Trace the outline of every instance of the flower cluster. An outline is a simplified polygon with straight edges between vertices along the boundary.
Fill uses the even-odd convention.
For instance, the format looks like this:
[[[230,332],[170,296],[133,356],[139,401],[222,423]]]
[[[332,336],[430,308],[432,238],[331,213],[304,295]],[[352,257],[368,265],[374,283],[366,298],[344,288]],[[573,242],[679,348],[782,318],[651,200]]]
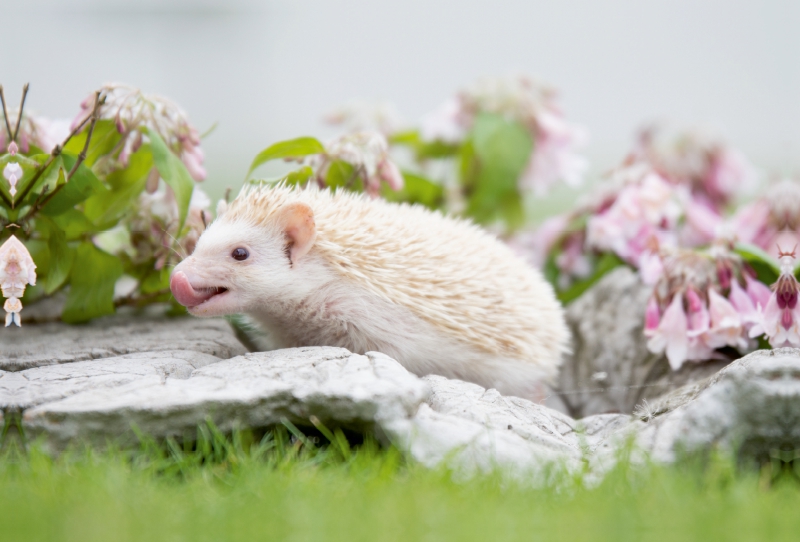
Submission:
[[[195,127],[190,123],[186,114],[178,105],[166,98],[155,95],[148,95],[135,88],[120,84],[107,84],[101,90],[104,101],[99,110],[99,118],[114,120],[118,132],[123,136],[119,146],[117,160],[122,167],[126,167],[130,156],[141,146],[144,137],[143,130],[147,128],[156,131],[182,160],[192,177],[197,181],[201,181],[207,176],[203,166],[204,155],[200,145],[200,136]],[[92,94],[81,103],[81,111],[71,124],[73,128],[85,123],[94,106],[95,94]]]
[[[682,216],[687,194],[678,187],[670,184],[647,165],[641,163],[628,166],[617,172],[617,182],[620,188],[613,200],[587,220],[586,241],[589,247],[600,250],[612,251],[629,264],[638,266],[642,257],[659,247],[673,247],[677,245],[677,231],[679,220]]]
[[[772,185],[761,198],[740,208],[729,221],[727,230],[739,241],[755,245],[776,257],[779,256],[778,247],[790,248],[800,244],[800,183],[787,179]]]
[[[325,152],[317,157],[316,169],[318,181],[323,185],[329,169],[334,162],[341,161],[350,164],[354,169],[354,181],[356,176],[360,177],[364,184],[364,191],[372,197],[378,197],[381,181],[385,181],[392,190],[401,190],[404,184],[404,180],[399,168],[391,159],[386,138],[381,133],[369,131],[358,131],[341,136],[328,143],[325,147]]]
[[[663,130],[649,128],[641,131],[635,154],[648,163],[670,182],[688,187],[697,203],[719,213],[739,195],[750,190],[757,180],[755,169],[741,153],[718,140],[696,130],[674,135],[668,134]]]
[[[173,192],[168,187],[152,194],[148,193],[141,194],[135,212],[130,219],[129,225],[130,237],[130,245],[124,244],[113,247],[106,247],[110,252],[118,254],[125,251],[137,263],[155,260],[155,269],[159,270],[182,259],[192,253],[200,236],[212,219],[210,208],[211,200],[199,187],[195,186],[183,230],[179,232],[179,208]]]
[[[21,298],[24,294],[27,285],[36,285],[36,266],[30,254],[24,244],[13,235],[0,246],[0,290],[6,299],[3,307],[6,312],[5,326],[7,327],[13,323],[21,327],[20,312],[22,308]]]
[[[682,249],[660,251],[661,269],[655,282],[653,295],[647,304],[645,320],[645,334],[648,338],[648,348],[655,353],[665,352],[671,367],[676,371],[687,361],[701,361],[721,357],[717,349],[731,347],[743,352],[755,346],[750,339],[760,334],[758,324],[760,317],[757,307],[765,305],[770,295],[769,288],[755,279],[747,270],[740,259],[726,247],[719,245],[705,251]]]
[[[586,130],[566,121],[558,104],[556,92],[547,86],[536,83],[525,77],[510,78],[489,78],[480,80],[445,103],[437,110],[423,119],[421,129],[422,138],[429,141],[440,141],[448,143],[459,143],[465,138],[479,113],[496,113],[518,122],[528,130],[534,142],[534,148],[524,172],[517,181],[521,190],[532,190],[539,195],[544,194],[555,182],[562,181],[573,187],[581,184],[587,165],[586,159],[576,153],[576,149],[583,145],[587,139]]]

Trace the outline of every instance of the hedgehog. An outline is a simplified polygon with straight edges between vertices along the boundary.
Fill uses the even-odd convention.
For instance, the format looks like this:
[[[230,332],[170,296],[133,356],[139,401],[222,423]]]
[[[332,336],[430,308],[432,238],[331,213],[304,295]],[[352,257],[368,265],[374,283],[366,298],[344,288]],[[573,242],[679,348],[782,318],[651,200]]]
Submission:
[[[435,374],[467,381],[511,395],[539,400],[556,374],[569,339],[562,309],[549,282],[494,236],[470,222],[416,205],[393,203],[346,191],[279,185],[255,185],[244,189],[230,205],[221,204],[216,218],[201,235],[193,253],[174,268],[169,283],[174,296],[193,316],[206,317],[245,313],[269,335],[275,347],[336,346],[361,354],[374,350],[386,354],[417,375]]]

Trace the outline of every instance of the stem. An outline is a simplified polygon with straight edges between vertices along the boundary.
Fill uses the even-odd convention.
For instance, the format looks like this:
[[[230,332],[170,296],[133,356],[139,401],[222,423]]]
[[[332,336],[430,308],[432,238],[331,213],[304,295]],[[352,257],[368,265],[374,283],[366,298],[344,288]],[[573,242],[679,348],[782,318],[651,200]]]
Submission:
[[[16,141],[21,123],[22,119],[24,105],[29,88],[29,83],[26,83],[23,88],[22,96],[19,110],[16,123],[12,141]]]
[[[82,162],[85,160],[97,119],[97,111],[100,99],[100,94],[98,91],[96,95],[95,104],[91,117],[91,123],[90,123],[85,144],[76,161],[67,176],[67,181],[69,181]]]
[[[12,131],[10,125],[8,117],[8,111],[6,105],[3,88],[0,84],[0,101],[2,104],[2,108],[7,134],[8,134],[9,142],[13,141]]]
[[[95,103],[91,115],[78,127],[77,127],[70,133],[61,146],[56,146],[53,150],[50,157],[41,169],[39,169],[27,187],[20,199],[21,200],[25,197],[45,170],[51,165],[53,161],[61,152],[63,148],[89,119],[91,122],[84,147],[70,171],[67,175],[66,182],[58,186],[40,203],[34,204],[31,208],[19,221],[24,221],[28,219],[48,203],[71,178],[81,163],[85,160],[93,132],[97,119],[97,114],[102,101],[100,96],[102,91],[97,91],[95,95]]]

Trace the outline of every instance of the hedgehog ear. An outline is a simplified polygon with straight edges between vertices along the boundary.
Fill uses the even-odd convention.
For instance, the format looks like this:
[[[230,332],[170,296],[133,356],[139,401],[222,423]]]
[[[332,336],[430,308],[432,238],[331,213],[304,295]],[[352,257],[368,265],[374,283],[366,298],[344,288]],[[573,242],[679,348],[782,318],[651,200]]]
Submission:
[[[316,230],[314,216],[312,209],[308,205],[298,202],[285,205],[279,211],[279,221],[286,237],[290,240],[289,256],[293,265],[309,252],[313,245],[316,237]]]

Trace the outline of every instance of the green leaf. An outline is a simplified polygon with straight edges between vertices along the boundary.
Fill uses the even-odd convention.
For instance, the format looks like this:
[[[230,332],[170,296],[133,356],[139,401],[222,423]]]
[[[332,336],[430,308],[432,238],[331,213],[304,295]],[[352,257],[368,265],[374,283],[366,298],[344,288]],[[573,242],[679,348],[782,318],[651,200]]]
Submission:
[[[45,224],[48,231],[48,240],[49,264],[44,286],[47,294],[51,294],[62,286],[70,273],[74,259],[74,253],[70,248],[67,243],[65,232],[52,221],[42,216],[36,221]]]
[[[68,323],[80,323],[98,317],[114,313],[114,307],[113,300],[115,283],[123,273],[123,269],[119,259],[98,249],[90,242],[84,242],[76,248],[75,263],[70,274],[70,289],[62,315],[62,319]]]
[[[143,145],[139,150],[130,156],[128,167],[116,171],[107,177],[107,181],[112,190],[99,192],[87,200],[84,207],[84,212],[88,218],[102,226],[111,227],[130,209],[131,205],[145,188],[147,177],[154,165],[150,145]]]
[[[363,185],[353,166],[345,161],[337,160],[331,163],[326,174],[325,185],[333,189],[340,188],[345,188],[354,191],[362,191]]]
[[[323,153],[325,149],[322,143],[314,137],[301,137],[295,139],[278,142],[268,147],[259,153],[254,159],[246,175],[248,179],[250,174],[259,166],[269,161],[277,159],[297,157]]]
[[[415,158],[419,161],[428,159],[447,158],[456,156],[459,152],[461,145],[459,144],[440,141],[423,141],[420,136],[418,131],[412,130],[393,134],[388,139],[389,143],[395,145],[403,145],[411,148],[415,155]]]
[[[51,216],[55,216],[73,208],[77,204],[82,202],[94,194],[108,191],[90,169],[81,163],[73,175],[42,209],[41,213]],[[78,157],[69,155],[62,155],[64,170],[71,171]]]
[[[780,274],[780,267],[778,262],[766,252],[760,248],[754,245],[742,243],[737,243],[734,248],[734,252],[738,254],[756,273],[757,279],[766,285],[770,285],[777,281]]]
[[[117,130],[115,122],[109,119],[103,119],[96,122],[84,164],[91,168],[101,156],[106,155],[112,152],[120,141],[123,136]],[[75,155],[81,153],[85,144],[88,132],[88,123],[83,131],[70,139],[63,151]]]
[[[64,232],[68,241],[73,241],[83,238],[88,233],[95,233],[98,228],[90,221],[86,217],[83,213],[75,209],[71,209],[61,214],[52,217],[52,221]]]
[[[179,222],[178,231],[182,230],[188,211],[189,205],[194,187],[194,181],[182,161],[170,151],[163,139],[153,130],[147,130],[150,138],[153,158],[156,167],[160,175],[175,194],[179,210]]]
[[[588,278],[575,283],[565,290],[558,293],[557,296],[562,303],[567,304],[576,299],[597,282],[606,274],[615,268],[625,264],[619,257],[612,253],[605,253],[598,261],[593,274]]]
[[[442,186],[435,183],[426,178],[410,172],[403,171],[404,185],[403,189],[398,191],[394,191],[384,184],[382,188],[382,196],[389,201],[413,203],[417,203],[432,209],[438,209],[444,204],[444,190]]]
[[[517,187],[519,178],[526,166],[533,148],[533,140],[525,127],[500,115],[492,114],[482,114],[477,117],[470,136],[473,156],[466,155],[471,163],[465,163],[462,157],[462,179],[469,194],[466,213],[480,223],[489,223],[498,219],[503,221],[512,229],[525,222],[522,198]]]
[[[313,169],[309,166],[304,166],[298,170],[291,172],[284,177],[285,183],[289,185],[294,185],[303,184],[307,182],[314,174]]]

